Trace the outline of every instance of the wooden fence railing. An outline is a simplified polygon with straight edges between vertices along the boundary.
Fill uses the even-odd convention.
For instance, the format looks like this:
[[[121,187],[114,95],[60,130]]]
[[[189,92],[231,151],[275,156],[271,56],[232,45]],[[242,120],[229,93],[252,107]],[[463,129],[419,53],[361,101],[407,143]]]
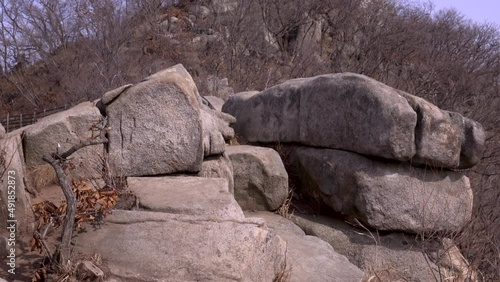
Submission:
[[[49,109],[44,109],[40,111],[36,111],[29,113],[24,113],[12,115],[8,112],[6,116],[0,118],[0,122],[3,126],[7,132],[13,131],[13,130],[21,128],[21,127],[36,123],[40,119],[42,118],[58,112],[63,111],[70,107],[66,104],[65,106]]]

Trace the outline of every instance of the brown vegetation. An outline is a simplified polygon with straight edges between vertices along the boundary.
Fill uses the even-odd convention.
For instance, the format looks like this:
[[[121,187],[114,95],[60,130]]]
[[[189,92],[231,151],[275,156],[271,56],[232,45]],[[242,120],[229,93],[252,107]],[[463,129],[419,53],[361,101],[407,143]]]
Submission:
[[[107,0],[83,1],[22,0],[18,1],[0,0],[0,108],[2,113],[24,111],[96,99],[106,91],[127,83],[133,83],[158,70],[176,63],[183,63],[193,76],[203,94],[207,94],[205,84],[207,75],[227,77],[236,91],[263,89],[290,78],[337,72],[353,72],[367,75],[394,87],[426,99],[443,109],[457,111],[482,123],[487,131],[486,151],[481,164],[466,173],[470,176],[475,195],[474,220],[455,239],[473,266],[478,267],[488,279],[500,279],[500,210],[496,207],[500,199],[500,114],[500,34],[498,26],[470,22],[454,10],[433,11],[431,6],[421,6],[384,0],[363,1],[359,0],[233,0],[237,4],[230,13],[220,12],[214,0],[182,1],[176,6],[169,5],[168,1]],[[195,10],[202,4],[212,12],[204,16]]]

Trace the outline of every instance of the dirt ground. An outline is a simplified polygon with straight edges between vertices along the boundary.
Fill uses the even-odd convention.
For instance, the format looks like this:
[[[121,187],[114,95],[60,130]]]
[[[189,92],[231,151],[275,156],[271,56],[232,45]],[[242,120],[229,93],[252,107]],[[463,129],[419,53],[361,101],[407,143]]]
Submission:
[[[43,258],[43,254],[40,254],[36,251],[30,251],[29,243],[32,237],[32,234],[21,234],[16,240],[16,267],[14,275],[7,272],[8,267],[4,262],[0,266],[0,277],[5,279],[10,282],[18,281],[23,282],[32,281],[32,278],[35,272],[41,265]],[[31,199],[33,205],[34,204],[47,200],[52,202],[58,206],[64,199],[64,196],[61,189],[58,185],[52,185],[41,189],[37,197]],[[56,244],[63,228],[58,228],[47,237],[47,244],[51,250],[55,250]]]

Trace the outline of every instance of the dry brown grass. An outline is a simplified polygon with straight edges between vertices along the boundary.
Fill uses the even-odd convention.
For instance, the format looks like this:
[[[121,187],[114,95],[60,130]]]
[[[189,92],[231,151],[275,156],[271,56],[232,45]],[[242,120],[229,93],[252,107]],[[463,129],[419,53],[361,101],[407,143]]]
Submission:
[[[56,184],[58,183],[58,180],[54,169],[48,164],[45,164],[37,166],[28,168],[28,174],[32,184],[39,192],[41,188]]]
[[[290,281],[291,273],[291,267],[285,267],[279,272],[273,281],[274,282],[285,282]]]
[[[273,280],[273,282],[286,282],[290,281],[291,277],[292,267],[289,265],[288,264],[287,260],[288,250],[288,246],[286,246],[285,259],[280,271],[278,272]]]
[[[388,267],[389,268],[377,269],[376,269],[372,267],[368,267],[368,268],[365,272],[365,274],[361,282],[378,282],[397,281],[404,282],[408,281],[409,282],[413,281],[413,279],[410,279],[401,274],[397,269]]]
[[[293,210],[292,212],[290,208],[291,207],[293,196],[293,189],[290,189],[289,194],[285,201],[284,202],[278,209],[276,212],[276,213],[285,218],[290,219],[293,214]]]

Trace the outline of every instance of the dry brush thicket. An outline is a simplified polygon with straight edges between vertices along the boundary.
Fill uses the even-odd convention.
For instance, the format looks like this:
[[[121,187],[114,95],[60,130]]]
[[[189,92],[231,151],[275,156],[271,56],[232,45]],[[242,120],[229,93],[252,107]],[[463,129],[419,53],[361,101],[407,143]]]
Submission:
[[[475,192],[475,216],[469,227],[454,236],[469,260],[492,278],[500,278],[500,211],[496,206],[500,199],[500,149],[500,91],[500,33],[498,25],[472,23],[454,10],[434,11],[430,5],[418,6],[400,1],[380,0],[242,0],[224,1],[230,12],[221,12],[220,1],[211,0],[157,1],[118,0],[20,0],[16,1],[0,0],[0,106],[2,112],[29,110],[98,98],[106,91],[141,78],[162,68],[181,62],[194,77],[202,93],[206,90],[206,75],[227,77],[235,91],[263,89],[290,78],[310,76],[334,72],[352,72],[364,74],[396,88],[424,98],[443,109],[457,111],[483,124],[487,132],[486,152],[480,164],[468,172]],[[208,7],[209,13],[199,13],[200,6]]]

